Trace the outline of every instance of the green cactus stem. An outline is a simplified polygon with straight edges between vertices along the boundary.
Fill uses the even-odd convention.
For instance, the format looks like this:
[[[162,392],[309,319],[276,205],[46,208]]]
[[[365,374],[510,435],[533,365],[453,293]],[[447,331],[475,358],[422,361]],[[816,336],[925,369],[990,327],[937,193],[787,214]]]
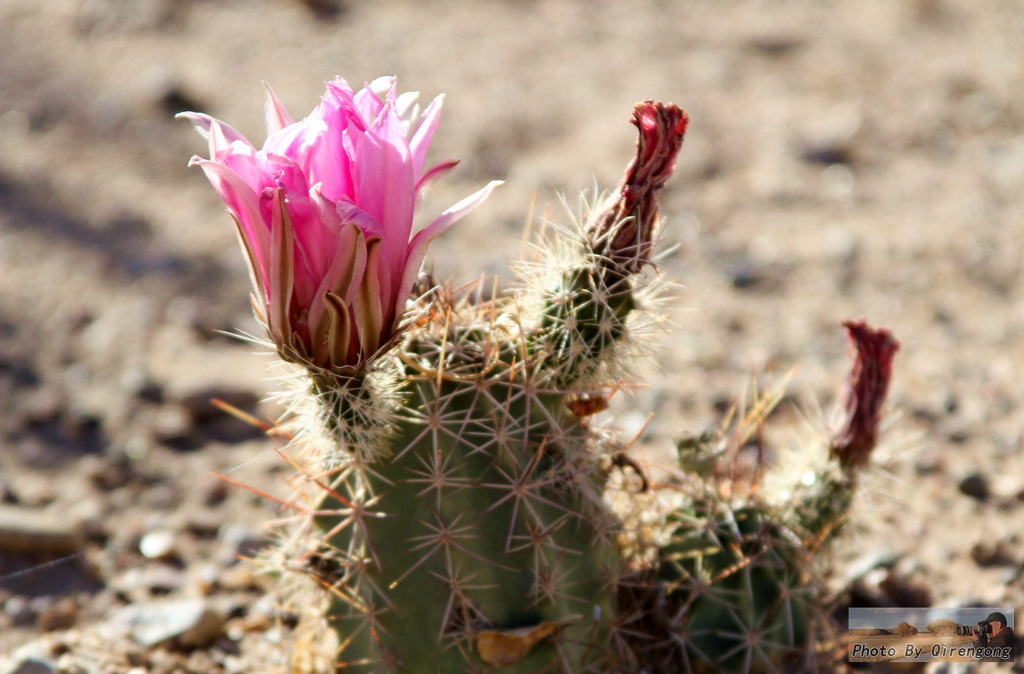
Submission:
[[[410,326],[402,343],[363,377],[313,376],[320,426],[333,447],[320,462],[331,471],[313,521],[322,534],[317,557],[331,560],[330,599],[327,619],[340,644],[338,663],[347,672],[475,672],[498,666],[509,673],[616,671],[618,654],[607,648],[609,628],[614,617],[616,580],[625,570],[618,545],[622,527],[603,496],[617,447],[587,425],[588,414],[572,401],[592,399],[617,382],[609,370],[617,345],[627,339],[629,315],[637,308],[635,277],[648,261],[656,217],[656,198],[672,169],[686,126],[686,116],[678,107],[648,102],[637,106],[633,120],[640,130],[638,152],[615,199],[593,218],[575,246],[576,254],[553,285],[534,276],[521,291],[522,304],[541,307],[538,316],[524,312],[517,297],[476,305],[441,288],[420,299],[423,315]],[[400,398],[401,409],[387,403]]]
[[[763,424],[781,393],[761,396],[733,433],[707,434],[679,442],[680,465],[686,478],[681,502],[666,515],[664,526],[668,540],[657,548],[655,564],[640,566],[620,584],[617,602],[620,619],[644,636],[629,643],[636,668],[670,674],[689,672],[737,672],[752,673],[807,670],[813,666],[818,637],[826,620],[823,609],[825,590],[820,579],[820,560],[847,520],[856,484],[856,472],[864,467],[877,442],[880,418],[891,375],[892,359],[899,345],[889,332],[858,321],[845,323],[856,356],[839,405],[845,414],[841,427],[827,440],[820,439],[797,451],[812,452],[818,466],[797,476],[797,482],[786,487],[782,500],[774,500],[760,490],[761,463],[745,474],[735,466],[736,450],[750,440],[752,427]]]

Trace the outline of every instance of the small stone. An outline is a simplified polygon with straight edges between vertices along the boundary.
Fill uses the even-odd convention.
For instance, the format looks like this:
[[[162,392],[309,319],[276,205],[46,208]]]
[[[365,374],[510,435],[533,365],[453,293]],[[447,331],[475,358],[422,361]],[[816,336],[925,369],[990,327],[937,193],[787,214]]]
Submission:
[[[143,401],[158,404],[164,402],[164,394],[162,386],[158,383],[151,381],[144,381],[136,392],[137,397]]]
[[[66,597],[40,611],[36,618],[36,626],[40,631],[47,632],[69,629],[76,624],[79,612],[79,607],[76,601],[70,597]]]
[[[855,157],[855,138],[862,125],[863,115],[859,107],[852,105],[837,105],[825,114],[818,117],[803,130],[800,155],[806,162],[825,165],[844,164],[851,164]]]
[[[3,608],[5,613],[11,618],[13,626],[20,627],[25,627],[34,624],[36,614],[30,604],[30,601],[24,595],[16,595],[9,598],[4,604]]]
[[[49,511],[10,505],[0,505],[0,551],[15,553],[49,555],[67,555],[79,552],[85,543],[76,523],[68,521]]]
[[[44,637],[29,642],[16,649],[7,660],[0,659],[0,674],[52,674],[56,671],[52,660],[55,655],[54,650],[54,644],[52,640]]]
[[[193,423],[187,411],[179,405],[167,405],[160,409],[153,423],[153,430],[158,441],[171,447],[185,449],[190,448],[199,442]]]
[[[143,597],[147,595],[157,595],[168,594],[184,587],[185,583],[185,573],[164,563],[138,568],[130,569],[111,581],[111,587],[126,596]]]
[[[185,525],[187,532],[196,538],[202,540],[208,540],[215,539],[219,531],[222,524],[223,518],[204,510],[193,514],[188,520]]]
[[[241,649],[238,640],[232,639],[226,636],[224,636],[217,640],[215,647],[225,654],[230,655],[240,655]]]
[[[155,484],[144,491],[142,496],[142,500],[145,505],[151,508],[159,510],[171,510],[177,508],[182,498],[181,490],[177,484],[171,481],[167,481]]]
[[[122,452],[112,452],[104,455],[88,455],[79,460],[79,469],[83,475],[99,489],[107,492],[124,486],[137,476],[129,456]]]
[[[30,657],[16,661],[10,663],[6,669],[2,670],[2,674],[55,674],[56,671],[53,666],[44,660]]]
[[[746,43],[753,50],[766,56],[776,57],[787,55],[798,50],[806,45],[807,40],[804,36],[785,32],[771,32],[765,31],[748,37]]]
[[[213,508],[222,504],[228,499],[229,491],[226,483],[221,480],[217,480],[212,482],[206,490],[204,497],[204,501],[207,506]]]
[[[960,492],[979,501],[987,501],[990,496],[990,491],[987,479],[979,473],[973,473],[963,478],[958,485]]]
[[[109,637],[128,634],[133,640],[146,647],[171,646],[188,650],[206,647],[225,634],[226,617],[209,602],[201,599],[158,602],[147,602],[128,605],[116,613],[101,629]]]
[[[226,564],[233,564],[238,559],[250,559],[254,557],[265,547],[271,543],[269,539],[245,527],[237,525],[228,525],[221,528],[219,536],[222,542],[222,551],[219,559]]]
[[[176,540],[174,532],[164,529],[159,529],[146,533],[141,539],[139,545],[139,551],[146,557],[152,559],[167,559],[173,557],[176,553]]]
[[[0,480],[0,504],[18,504],[20,500],[9,484],[5,482],[1,477]]]
[[[259,587],[256,574],[252,564],[243,562],[229,567],[221,571],[218,576],[218,580],[221,587],[227,590],[241,590],[254,589]]]
[[[980,543],[975,545],[971,550],[971,558],[979,567],[1010,566],[1014,566],[1019,564],[1019,560],[1015,554],[1013,548],[1008,541],[1002,540],[995,543]]]
[[[213,402],[217,400],[248,413],[254,413],[259,400],[258,396],[249,391],[215,388],[210,388],[196,392],[183,398],[180,403],[190,418],[192,425],[200,430],[205,437],[225,443],[236,443],[263,437],[263,430],[237,418]]]
[[[78,660],[78,657],[71,653],[65,653],[58,658],[56,664],[56,670],[62,674],[92,674],[92,671],[82,666]]]

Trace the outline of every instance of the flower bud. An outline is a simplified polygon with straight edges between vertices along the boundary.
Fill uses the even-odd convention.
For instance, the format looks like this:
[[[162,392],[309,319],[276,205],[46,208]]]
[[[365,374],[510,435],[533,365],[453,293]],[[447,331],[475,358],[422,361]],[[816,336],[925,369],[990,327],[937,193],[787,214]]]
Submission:
[[[865,465],[877,443],[881,411],[887,394],[892,372],[892,362],[900,344],[886,328],[875,329],[862,320],[844,322],[855,358],[840,401],[842,423],[831,441],[831,453],[838,458],[844,471]]]
[[[635,274],[649,261],[653,244],[653,232],[658,219],[658,199],[662,189],[674,170],[676,158],[689,121],[686,113],[677,106],[648,99],[634,107],[632,122],[639,130],[636,155],[629,165],[613,202],[594,219],[587,229],[593,251],[604,257],[608,267],[620,275]]]

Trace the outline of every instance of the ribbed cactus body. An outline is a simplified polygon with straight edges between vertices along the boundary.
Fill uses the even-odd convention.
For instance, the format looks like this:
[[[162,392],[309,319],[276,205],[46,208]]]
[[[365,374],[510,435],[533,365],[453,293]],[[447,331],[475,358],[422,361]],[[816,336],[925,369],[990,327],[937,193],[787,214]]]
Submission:
[[[785,659],[809,651],[811,631],[808,622],[814,610],[810,604],[814,597],[807,585],[808,559],[801,546],[771,512],[756,504],[733,508],[727,503],[711,500],[694,503],[690,512],[676,512],[668,520],[673,529],[673,541],[662,550],[662,564],[657,578],[665,588],[668,614],[678,616],[674,628],[695,671],[756,672],[777,670]]]
[[[683,482],[660,522],[661,543],[655,546],[653,563],[641,566],[618,587],[617,604],[620,615],[632,616],[639,632],[648,636],[631,644],[638,670],[668,674],[725,672],[752,673],[813,670],[818,640],[826,621],[821,561],[848,518],[856,480],[842,469],[836,457],[826,457],[824,437],[811,438],[807,445],[792,448],[795,471],[771,475],[777,483],[774,492],[764,489],[760,465],[740,467],[735,461],[736,437],[725,432],[681,440],[678,449]],[[770,403],[755,415],[763,420],[770,410]]]
[[[606,456],[600,440],[566,405],[570,390],[555,388],[547,353],[528,356],[527,336],[506,320],[504,328],[488,319],[481,308],[464,303],[412,331],[400,351],[400,367],[409,381],[397,394],[404,401],[382,447],[348,447],[341,432],[334,491],[318,507],[317,525],[324,533],[324,545],[342,577],[334,585],[328,620],[344,647],[338,659],[355,671],[452,672],[484,671],[509,649],[507,672],[580,671],[605,661],[605,633],[612,616],[617,524],[603,498]],[[534,627],[544,637],[518,658],[514,652]],[[481,657],[479,641],[498,640],[514,629],[509,647],[500,643]],[[372,458],[364,463],[345,453],[364,452]]]

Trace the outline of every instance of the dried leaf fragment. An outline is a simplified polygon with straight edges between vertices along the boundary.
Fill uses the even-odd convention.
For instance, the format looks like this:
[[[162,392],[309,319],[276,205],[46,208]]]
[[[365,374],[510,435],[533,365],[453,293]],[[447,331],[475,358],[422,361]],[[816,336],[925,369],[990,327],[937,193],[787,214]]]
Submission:
[[[537,625],[509,630],[499,630],[480,632],[477,636],[477,649],[481,658],[489,664],[498,667],[504,667],[515,663],[527,655],[538,642],[548,637],[558,629],[559,623],[551,621],[547,621]]]

